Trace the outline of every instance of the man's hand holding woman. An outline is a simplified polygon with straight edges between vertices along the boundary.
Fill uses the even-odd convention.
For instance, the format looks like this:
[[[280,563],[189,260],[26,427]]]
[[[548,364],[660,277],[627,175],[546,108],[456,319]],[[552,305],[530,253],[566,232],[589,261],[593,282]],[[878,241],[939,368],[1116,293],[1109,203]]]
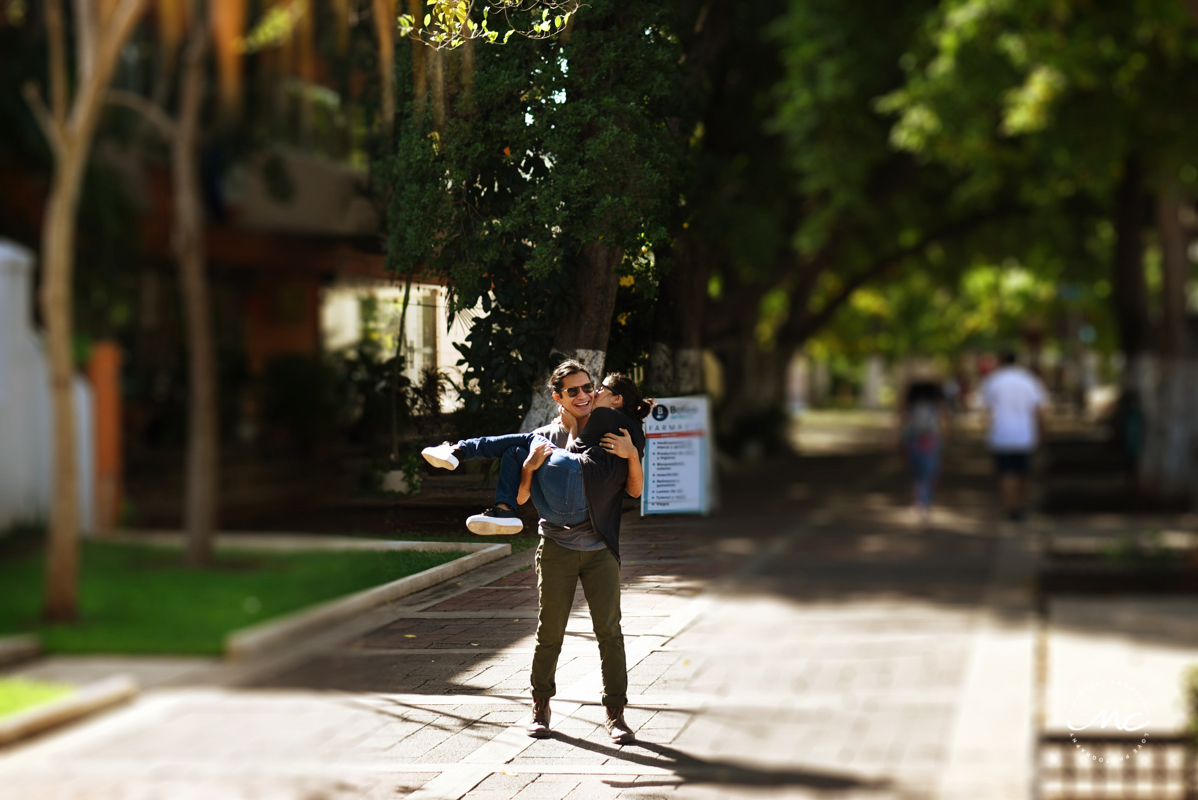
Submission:
[[[640,459],[640,455],[627,429],[621,428],[621,435],[610,433],[604,435],[601,440],[601,445],[606,451],[626,460],[628,465],[628,474],[625,486],[626,491],[633,497],[640,497],[643,490],[643,471]]]
[[[524,467],[531,471],[536,471],[544,462],[553,451],[553,446],[547,442],[541,442],[533,447],[530,451],[524,463]]]
[[[634,459],[639,460],[639,454],[627,429],[621,428],[622,435],[607,433],[602,437],[601,444],[606,451],[623,459]]]
[[[552,452],[553,446],[547,442],[541,442],[531,449],[523,465],[520,484],[517,495],[517,503],[522,506],[531,497],[531,481],[532,473],[539,469]]]

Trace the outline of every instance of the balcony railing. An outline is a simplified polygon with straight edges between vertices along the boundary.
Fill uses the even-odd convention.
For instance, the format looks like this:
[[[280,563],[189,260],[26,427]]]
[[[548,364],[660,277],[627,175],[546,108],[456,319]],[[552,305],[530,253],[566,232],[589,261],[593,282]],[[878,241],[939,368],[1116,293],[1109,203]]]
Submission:
[[[1040,736],[1037,757],[1039,800],[1198,800],[1198,761],[1193,739],[1183,735],[1152,735],[1144,745],[1141,736],[1087,736],[1082,750],[1072,734],[1065,733],[1045,733]]]

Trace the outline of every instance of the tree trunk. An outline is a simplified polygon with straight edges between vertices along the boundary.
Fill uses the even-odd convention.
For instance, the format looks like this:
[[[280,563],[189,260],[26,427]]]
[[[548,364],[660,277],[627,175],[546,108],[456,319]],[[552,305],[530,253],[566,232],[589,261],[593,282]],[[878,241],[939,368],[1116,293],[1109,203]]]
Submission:
[[[373,0],[373,6],[379,51],[380,100],[384,133],[389,137],[392,130],[395,115],[393,77],[394,73],[394,49],[395,7],[393,0]]]
[[[710,254],[690,236],[680,235],[676,240],[673,265],[660,284],[654,319],[654,333],[650,348],[645,391],[664,397],[697,393],[703,391],[702,354],[702,323],[710,271]]]
[[[314,103],[308,88],[316,82],[316,64],[314,24],[313,14],[314,10],[312,0],[300,0],[301,8],[294,36],[296,51],[297,71],[304,87],[298,96],[299,112],[299,139],[301,147],[310,151],[314,145]]]
[[[245,0],[216,0],[208,4],[209,14],[215,45],[221,120],[228,123],[239,115],[242,92],[243,56],[241,41],[245,33],[248,4]]]
[[[1112,298],[1120,330],[1122,349],[1129,363],[1148,348],[1149,321],[1147,291],[1144,268],[1142,231],[1145,202],[1142,180],[1142,169],[1136,157],[1128,157],[1124,167],[1124,174],[1117,193],[1114,223],[1116,236]]]
[[[79,84],[85,84],[90,76],[90,71],[95,59],[95,53],[98,15],[94,0],[74,0],[74,27],[76,36],[77,70]]]
[[[34,107],[56,157],[42,230],[42,282],[40,301],[45,326],[54,435],[52,503],[48,546],[45,615],[49,621],[69,621],[77,615],[79,508],[73,392],[74,367],[71,295],[76,214],[84,169],[107,85],[121,49],[137,21],[145,0],[123,0],[101,31],[82,31],[80,41],[90,42],[92,61],[80,66],[79,74],[86,76],[68,110],[64,89],[53,86],[54,117],[47,117],[43,109]],[[61,20],[61,4],[54,2],[47,5],[47,19]],[[65,75],[65,65],[50,63],[51,76]],[[61,42],[51,47],[52,56],[65,57]]]
[[[51,401],[54,424],[53,447],[53,482],[48,547],[45,616],[49,621],[68,621],[76,618],[77,608],[79,513],[78,502],[79,477],[76,456],[76,433],[73,394],[74,365],[71,296],[76,208],[86,156],[85,148],[72,142],[56,160],[42,238],[43,274],[40,299],[45,330],[49,366]]]
[[[1162,255],[1162,312],[1160,344],[1162,353],[1148,379],[1141,381],[1145,415],[1145,442],[1138,475],[1141,494],[1156,503],[1178,508],[1186,505],[1195,482],[1195,421],[1192,398],[1198,394],[1198,363],[1187,357],[1186,302],[1186,283],[1188,268],[1186,235],[1180,220],[1180,192],[1177,184],[1166,184],[1157,196],[1157,222]]]
[[[1168,357],[1156,361],[1156,368],[1141,390],[1150,398],[1144,405],[1145,441],[1138,472],[1139,489],[1142,496],[1154,504],[1172,508],[1182,508],[1188,505],[1194,484],[1194,455],[1197,421],[1194,417],[1193,399],[1198,393],[1198,362],[1188,358]]]
[[[172,149],[172,163],[175,207],[174,242],[179,269],[189,355],[189,425],[183,524],[187,539],[185,561],[191,566],[203,566],[211,562],[219,498],[219,436],[217,374],[203,237],[204,215],[199,173],[198,130],[203,91],[203,55],[206,48],[206,31],[196,23],[187,48],[180,83],[180,107]]]
[[[434,130],[439,134],[444,134],[447,108],[447,96],[445,76],[445,58],[442,51],[434,48],[429,48],[426,53],[431,99],[431,107]]]
[[[582,246],[575,276],[575,296],[579,302],[576,312],[568,314],[558,326],[552,350],[583,363],[594,381],[600,381],[604,374],[604,362],[619,283],[616,271],[623,259],[624,248],[591,243]],[[557,415],[557,406],[545,387],[555,364],[547,368],[537,379],[530,408],[521,427],[521,431],[530,431],[551,421]]]
[[[766,351],[759,346],[753,329],[749,329],[738,341],[728,342],[717,354],[722,364],[724,379],[724,396],[720,404],[717,426],[721,447],[730,452],[750,457],[777,450],[784,441],[786,369],[793,351],[782,347]]]
[[[421,118],[425,112],[428,93],[428,79],[427,74],[428,48],[415,38],[410,43],[412,54],[412,73],[414,98],[413,113],[416,119]],[[419,31],[423,26],[423,0],[408,0],[408,12],[413,18],[415,31]]]
[[[1166,183],[1157,196],[1157,212],[1159,237],[1162,254],[1162,326],[1161,351],[1170,356],[1184,356],[1187,350],[1186,333],[1186,284],[1189,268],[1187,253],[1187,237],[1181,223],[1180,214],[1181,209],[1180,188],[1175,180]]]
[[[472,114],[474,109],[474,72],[475,66],[474,41],[468,29],[462,28],[465,35],[463,43],[460,48],[460,89],[464,100],[465,114]]]

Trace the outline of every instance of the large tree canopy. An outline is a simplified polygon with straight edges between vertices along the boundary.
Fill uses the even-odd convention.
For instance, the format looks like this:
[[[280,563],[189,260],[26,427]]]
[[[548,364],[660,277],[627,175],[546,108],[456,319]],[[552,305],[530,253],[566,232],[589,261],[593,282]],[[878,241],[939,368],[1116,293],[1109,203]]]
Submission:
[[[469,346],[465,348],[467,411],[491,410],[513,418],[529,399],[528,389],[572,328],[602,327],[600,350],[605,349],[617,274],[635,275],[638,259],[668,239],[666,221],[679,196],[673,182],[678,149],[668,122],[675,114],[679,51],[663,4],[595,2],[576,18],[570,31],[549,42],[513,40],[505,47],[478,51],[470,85],[451,75],[450,107],[444,125],[414,108],[400,127],[396,151],[378,166],[390,194],[388,253],[392,266],[403,275],[419,266],[450,279],[457,309],[464,311],[482,302],[483,316],[475,320]],[[591,274],[601,284],[591,292],[579,290],[579,279]],[[588,317],[604,296],[610,297],[606,309]]]
[[[1198,189],[1198,147],[1191,132],[1198,119],[1193,87],[1198,86],[1198,29],[1187,7],[1176,0],[1148,0],[1130,4],[1032,3],[944,0],[903,57],[905,84],[879,101],[879,109],[898,115],[890,138],[895,146],[918,156],[924,164],[940,164],[962,177],[956,199],[985,205],[1000,193],[1014,194],[1048,225],[1073,223],[1076,239],[1106,239],[1106,251],[1089,253],[1113,267],[1114,301],[1125,350],[1132,356],[1153,346],[1140,231],[1146,224],[1149,193],[1176,195]],[[1024,240],[1036,246],[1046,240],[1044,234]]]

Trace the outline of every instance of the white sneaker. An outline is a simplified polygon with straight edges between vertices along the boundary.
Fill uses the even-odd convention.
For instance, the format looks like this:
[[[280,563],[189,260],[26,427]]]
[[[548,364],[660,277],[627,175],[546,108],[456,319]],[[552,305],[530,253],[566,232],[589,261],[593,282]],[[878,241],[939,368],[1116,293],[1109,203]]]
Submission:
[[[441,468],[451,470],[455,469],[459,466],[459,461],[454,454],[454,446],[447,442],[440,445],[423,448],[422,455],[431,465]]]

